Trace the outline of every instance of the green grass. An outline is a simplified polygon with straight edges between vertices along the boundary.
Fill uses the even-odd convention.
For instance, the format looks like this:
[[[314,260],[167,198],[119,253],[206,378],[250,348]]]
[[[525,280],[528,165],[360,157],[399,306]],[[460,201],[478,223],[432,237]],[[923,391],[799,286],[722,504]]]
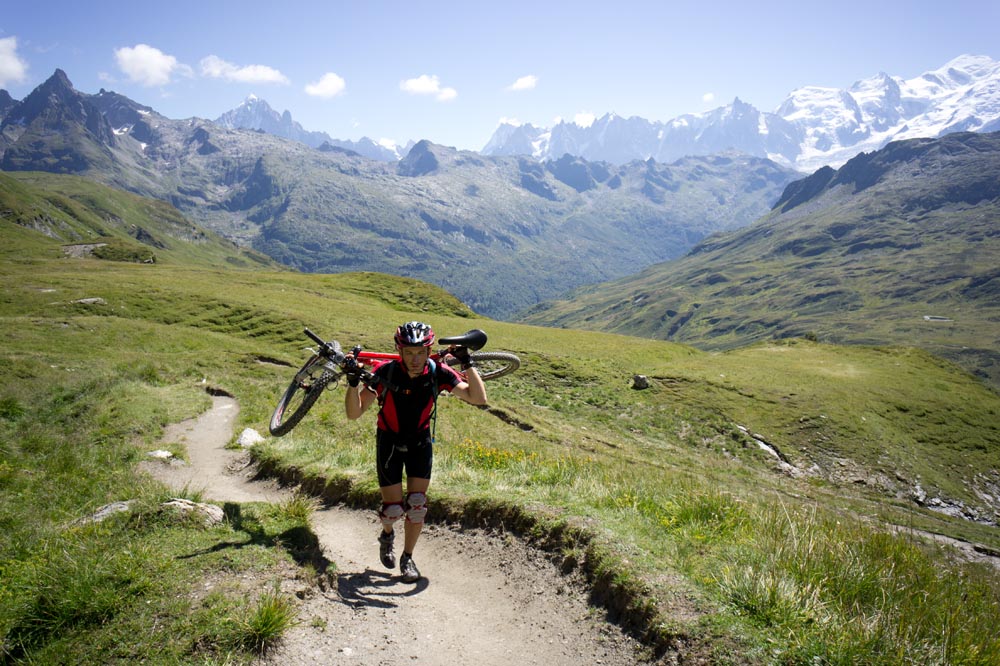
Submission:
[[[3,317],[8,342],[1,361],[5,374],[0,422],[0,524],[5,536],[0,547],[0,652],[5,663],[95,663],[110,660],[173,663],[220,657],[232,663],[250,662],[257,650],[272,645],[288,622],[288,604],[265,597],[256,609],[244,608],[247,591],[227,584],[204,600],[192,596],[205,578],[249,570],[280,581],[282,568],[307,559],[310,543],[298,535],[308,521],[308,502],[300,501],[287,507],[244,507],[220,527],[206,528],[196,521],[180,521],[158,509],[168,493],[137,473],[135,464],[154,444],[164,425],[199,413],[210,403],[196,376],[213,372],[199,361],[215,346],[198,332],[170,341],[162,333],[152,334],[145,322],[83,317],[52,320],[34,317],[21,321]],[[94,524],[77,523],[103,505],[120,500],[135,500],[130,510]]]
[[[136,475],[133,465],[141,448],[133,438],[147,439],[165,421],[191,414],[196,394],[190,387],[171,402],[169,392],[151,391],[135,396],[136,382],[130,379],[91,379],[69,386],[47,388],[48,378],[41,377],[26,392],[33,397],[32,408],[4,417],[0,522],[6,536],[0,551],[0,635],[4,663],[104,663],[111,660],[176,664],[225,654],[230,663],[245,663],[276,642],[292,620],[290,602],[265,592],[256,608],[244,607],[247,591],[225,581],[209,597],[197,598],[203,580],[219,576],[229,582],[233,573],[251,572],[280,581],[283,569],[303,557],[304,540],[295,538],[309,521],[303,508],[249,506],[231,510],[227,524],[211,528],[159,509],[168,494]],[[78,522],[104,503],[128,498],[134,502],[129,510],[96,523]]]
[[[722,599],[759,628],[781,630],[792,639],[782,649],[783,659],[795,663],[897,663],[986,663],[1000,652],[1000,638],[988,627],[997,610],[996,587],[983,583],[996,574],[979,568],[944,565],[913,542],[874,530],[851,519],[835,520],[812,509],[805,512],[783,506],[770,508],[753,521],[754,534],[745,534],[746,545],[734,549],[733,560],[718,572]]]
[[[413,318],[428,319],[442,336],[481,327],[491,336],[488,348],[515,351],[523,369],[489,384],[490,411],[446,397],[440,400],[431,516],[521,532],[590,579],[597,599],[654,646],[682,645],[686,654],[719,663],[987,663],[995,652],[1000,584],[995,570],[960,562],[917,530],[946,534],[1000,549],[998,529],[921,508],[909,496],[918,481],[925,492],[988,511],[980,495],[1000,468],[999,399],[962,371],[922,351],[786,341],[709,354],[679,345],[591,332],[552,330],[479,319],[447,294],[421,283],[371,274],[317,275],[61,258],[50,242],[5,225],[0,326],[5,342],[0,362],[6,380],[0,390],[0,554],[0,640],[9,662],[70,663],[110,659],[154,662],[249,662],[295,622],[294,601],[275,596],[273,586],[241,590],[230,574],[249,570],[276,581],[289,566],[324,573],[307,523],[315,500],[302,495],[283,505],[227,507],[227,523],[209,528],[158,511],[168,493],[136,471],[136,462],[155,447],[165,425],[199,413],[210,403],[204,387],[222,387],[241,402],[239,424],[263,432],[275,402],[306,355],[302,327],[374,350],[390,349],[393,326]],[[361,506],[374,506],[373,420],[346,421],[340,387],[330,390],[292,434],[259,444],[254,452],[273,470],[295,471],[311,490]],[[73,524],[106,503],[136,499],[130,510],[96,525]],[[763,437],[804,474],[796,479],[784,474],[750,436]],[[650,376],[650,390],[630,389],[633,374]],[[220,581],[207,595],[203,580]]]

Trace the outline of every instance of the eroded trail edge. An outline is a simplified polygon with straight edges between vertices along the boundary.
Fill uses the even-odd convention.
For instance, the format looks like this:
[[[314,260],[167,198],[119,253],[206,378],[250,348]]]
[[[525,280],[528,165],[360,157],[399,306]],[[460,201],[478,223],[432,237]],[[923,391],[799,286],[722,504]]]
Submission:
[[[606,621],[606,612],[590,605],[581,578],[561,574],[546,556],[513,536],[428,524],[415,555],[424,578],[414,585],[401,582],[397,572],[384,569],[379,562],[376,538],[379,528],[374,512],[335,506],[316,511],[310,523],[334,572],[335,586],[325,589],[315,586],[291,566],[281,588],[299,598],[299,624],[289,631],[280,645],[263,659],[262,663],[301,665],[314,663],[372,665],[407,663],[433,665],[588,664],[615,666],[650,664],[648,651],[613,623]],[[201,416],[169,427],[163,442],[182,443],[187,449],[190,465],[179,466],[147,462],[146,468],[175,490],[200,491],[207,502],[276,502],[288,498],[293,490],[272,480],[254,481],[257,472],[246,452],[227,449],[239,409],[236,400],[226,396],[213,396],[213,407]],[[259,580],[261,592],[274,580]]]

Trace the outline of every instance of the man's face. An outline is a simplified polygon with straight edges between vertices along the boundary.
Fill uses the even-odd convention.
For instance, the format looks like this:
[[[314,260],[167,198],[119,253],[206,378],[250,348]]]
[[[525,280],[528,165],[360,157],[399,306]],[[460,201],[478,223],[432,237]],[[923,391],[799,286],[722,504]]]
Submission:
[[[403,363],[408,373],[412,377],[420,376],[428,360],[430,352],[429,348],[423,347],[406,346],[401,348],[400,352]]]

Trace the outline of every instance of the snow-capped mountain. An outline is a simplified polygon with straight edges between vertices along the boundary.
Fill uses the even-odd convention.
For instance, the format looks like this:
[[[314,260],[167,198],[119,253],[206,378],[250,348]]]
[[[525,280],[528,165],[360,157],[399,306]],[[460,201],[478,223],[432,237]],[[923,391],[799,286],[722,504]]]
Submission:
[[[486,155],[530,155],[545,161],[567,154],[619,164],[636,159],[670,162],[686,155],[704,155],[735,149],[809,173],[825,165],[839,167],[858,153],[876,150],[893,140],[937,136],[959,131],[1000,131],[1000,63],[988,57],[964,55],[939,68],[908,80],[881,73],[842,89],[811,86],[794,90],[774,112],[762,112],[737,98],[732,104],[701,114],[686,115],[664,122],[607,114],[586,128],[564,121],[551,128],[502,124],[482,151]]]
[[[293,120],[289,111],[279,114],[264,100],[254,95],[250,95],[237,107],[219,116],[214,122],[228,129],[253,129],[304,143],[314,148],[330,147],[347,149],[377,160],[391,162],[399,160],[403,153],[396,145],[386,145],[365,137],[357,141],[334,139],[324,132],[305,130],[300,123]]]

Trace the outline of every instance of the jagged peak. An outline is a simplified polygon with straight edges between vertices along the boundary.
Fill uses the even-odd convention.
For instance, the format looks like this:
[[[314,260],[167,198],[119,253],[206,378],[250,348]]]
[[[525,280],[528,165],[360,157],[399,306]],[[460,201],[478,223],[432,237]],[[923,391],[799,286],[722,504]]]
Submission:
[[[439,147],[425,139],[416,143],[410,150],[406,156],[399,161],[396,172],[405,177],[416,177],[429,174],[439,169],[440,163],[434,149]]]
[[[77,92],[64,71],[57,68],[52,75],[30,93],[21,103],[22,121],[25,117],[32,116],[41,108],[50,102],[46,100],[58,100],[62,104],[72,104],[80,102],[85,96]]]
[[[72,84],[67,75],[62,69],[57,68],[54,72],[40,87],[45,88],[60,87],[72,90],[74,89]]]

